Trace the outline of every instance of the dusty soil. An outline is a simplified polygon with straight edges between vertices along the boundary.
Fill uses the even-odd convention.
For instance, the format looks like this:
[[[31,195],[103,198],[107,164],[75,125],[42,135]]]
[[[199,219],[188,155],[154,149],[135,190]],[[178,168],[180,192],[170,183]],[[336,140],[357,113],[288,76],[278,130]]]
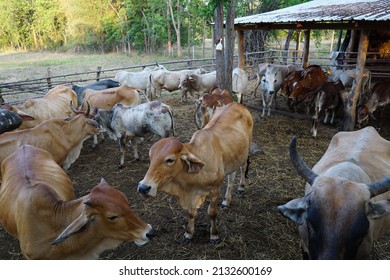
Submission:
[[[101,255],[101,259],[140,259],[144,260],[159,259],[278,259],[288,260],[301,258],[297,228],[295,224],[280,215],[276,210],[276,206],[304,194],[304,181],[299,177],[290,163],[288,146],[293,134],[298,136],[298,149],[309,166],[313,166],[323,154],[331,138],[338,130],[337,125],[332,127],[321,125],[317,139],[312,138],[310,132],[310,121],[306,119],[299,119],[276,114],[264,119],[260,119],[260,99],[251,97],[252,90],[248,90],[249,94],[244,102],[249,106],[255,121],[253,140],[264,152],[252,157],[249,174],[249,184],[244,194],[233,196],[231,207],[218,210],[218,226],[220,233],[220,242],[215,245],[208,243],[209,231],[209,219],[207,213],[207,202],[199,209],[195,224],[195,236],[190,244],[184,246],[181,242],[187,220],[187,213],[179,207],[176,199],[161,192],[154,198],[145,198],[136,192],[137,185],[148,169],[148,149],[158,139],[153,136],[147,137],[141,145],[141,160],[135,161],[130,151],[127,155],[124,169],[118,169],[119,151],[116,143],[107,139],[95,149],[91,148],[92,138],[86,141],[79,158],[67,172],[73,181],[77,197],[84,195],[103,177],[112,185],[126,194],[134,210],[148,223],[152,224],[156,231],[156,238],[141,248],[127,241],[115,250],[107,251]],[[193,119],[194,102],[180,103],[180,96],[163,94],[162,100],[173,108],[176,125],[176,132],[181,141],[189,141],[196,128]],[[0,228],[0,259],[22,259],[18,242]],[[390,246],[386,238],[375,243],[372,259],[390,259]],[[225,189],[225,184],[221,190],[220,202]],[[285,102],[281,96],[277,104]]]

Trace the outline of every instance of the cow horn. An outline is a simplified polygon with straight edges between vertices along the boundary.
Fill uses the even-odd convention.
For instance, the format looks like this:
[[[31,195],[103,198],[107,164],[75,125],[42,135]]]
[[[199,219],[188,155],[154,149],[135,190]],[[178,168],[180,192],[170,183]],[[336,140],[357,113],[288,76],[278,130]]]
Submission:
[[[298,172],[300,176],[302,176],[311,186],[315,179],[318,175],[311,170],[305,163],[297,151],[296,147],[297,137],[295,136],[294,135],[290,143],[290,149],[289,147],[290,154],[290,158],[294,166]]]
[[[87,111],[85,112],[85,116],[89,116],[90,110],[90,104],[87,100],[86,102],[87,106]]]
[[[370,192],[371,196],[371,198],[384,193],[390,190],[390,176],[374,183],[368,185],[368,188]]]
[[[76,109],[73,104],[73,102],[74,101],[70,100],[70,107],[72,111],[76,114],[80,113],[76,110]]]

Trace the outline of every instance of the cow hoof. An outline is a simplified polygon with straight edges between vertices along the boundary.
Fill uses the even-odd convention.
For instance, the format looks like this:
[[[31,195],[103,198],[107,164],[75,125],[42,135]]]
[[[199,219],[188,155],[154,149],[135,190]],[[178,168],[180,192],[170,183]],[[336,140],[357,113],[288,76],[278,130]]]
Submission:
[[[125,166],[121,164],[118,164],[118,168],[121,169]]]
[[[181,243],[183,245],[189,245],[191,243],[191,239],[187,238],[188,237],[183,236]]]
[[[243,190],[238,190],[235,192],[239,195],[240,195],[244,194],[245,191]]]
[[[209,243],[213,245],[217,245],[219,240],[218,238],[216,239],[209,239]]]

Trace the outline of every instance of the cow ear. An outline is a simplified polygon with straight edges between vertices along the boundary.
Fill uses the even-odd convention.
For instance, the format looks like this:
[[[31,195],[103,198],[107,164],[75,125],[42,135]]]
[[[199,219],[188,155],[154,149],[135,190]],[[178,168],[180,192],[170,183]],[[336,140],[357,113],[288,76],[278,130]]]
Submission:
[[[183,154],[179,157],[188,165],[188,173],[198,173],[203,168],[204,164],[201,160],[194,155],[190,153],[186,153],[188,154]]]
[[[87,215],[83,211],[79,217],[75,220],[67,227],[64,230],[57,238],[50,243],[51,245],[55,245],[59,243],[61,243],[73,235],[83,231],[88,224],[93,220],[93,216]],[[88,205],[88,201],[84,204]]]
[[[278,206],[277,209],[282,215],[291,220],[301,226],[306,219],[307,215],[307,210],[308,204],[305,198],[299,198],[290,201],[287,203],[283,205]]]
[[[390,201],[388,200],[380,200],[382,201],[374,202],[369,202],[368,205],[368,211],[367,215],[368,217],[373,219],[380,218],[386,215],[389,215],[390,213]]]
[[[35,117],[32,116],[28,114],[21,110],[17,109],[14,106],[13,108],[14,109],[10,110],[16,113],[21,117],[23,121],[30,121],[35,120]]]

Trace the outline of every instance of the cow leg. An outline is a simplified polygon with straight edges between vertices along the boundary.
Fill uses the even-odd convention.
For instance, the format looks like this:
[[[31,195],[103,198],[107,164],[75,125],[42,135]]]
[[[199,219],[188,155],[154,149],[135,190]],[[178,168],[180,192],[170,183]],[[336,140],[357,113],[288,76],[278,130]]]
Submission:
[[[237,192],[238,194],[242,194],[245,190],[246,186],[246,176],[248,171],[249,163],[249,155],[248,158],[246,162],[241,166],[240,171],[241,174],[240,183],[238,187]]]
[[[266,103],[266,99],[265,101],[266,97],[265,99],[265,94],[262,93],[262,103],[263,105],[261,117],[265,117]]]
[[[192,238],[194,233],[194,223],[197,213],[197,208],[189,208],[188,211],[188,216],[189,214],[188,221],[188,222],[185,234],[184,233],[184,238],[183,243],[188,244]]]
[[[326,124],[327,124],[329,115],[329,111],[327,110],[325,110],[325,114],[323,123]],[[331,124],[333,120],[333,116],[332,119]]]
[[[124,136],[122,136],[118,141],[120,149],[120,161],[118,165],[119,168],[123,168],[124,164],[124,160],[126,151],[126,137]]]
[[[330,125],[331,123],[333,126],[334,122],[335,114],[335,110],[332,110],[332,116],[330,121]]]
[[[236,172],[233,172],[227,176],[228,178],[228,182],[226,191],[225,195],[225,199],[223,200],[222,205],[224,207],[229,207],[230,203],[231,203],[232,193],[233,186],[236,174]]]
[[[208,214],[210,218],[211,223],[210,232],[210,243],[216,244],[219,239],[219,238],[216,221],[217,213],[217,207],[218,195],[216,194],[212,194],[210,203],[208,209]]]

